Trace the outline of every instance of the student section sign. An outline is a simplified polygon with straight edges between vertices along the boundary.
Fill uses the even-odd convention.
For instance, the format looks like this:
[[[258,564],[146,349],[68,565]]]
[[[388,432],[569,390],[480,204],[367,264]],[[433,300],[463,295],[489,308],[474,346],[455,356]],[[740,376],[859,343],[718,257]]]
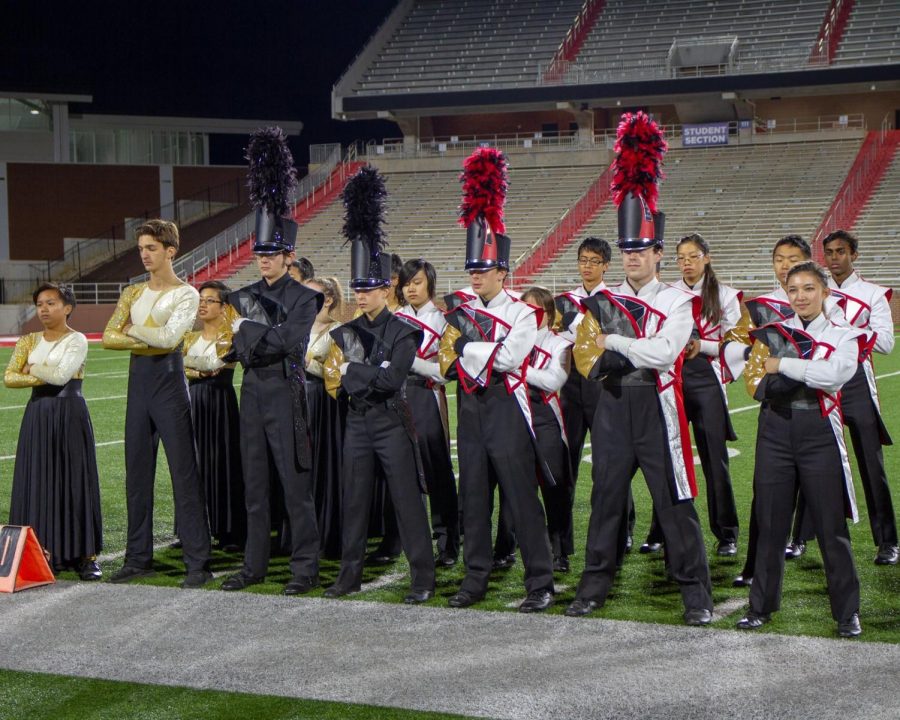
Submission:
[[[720,122],[718,123],[692,124],[683,124],[683,147],[700,147],[726,145],[728,144],[728,136],[729,122]]]

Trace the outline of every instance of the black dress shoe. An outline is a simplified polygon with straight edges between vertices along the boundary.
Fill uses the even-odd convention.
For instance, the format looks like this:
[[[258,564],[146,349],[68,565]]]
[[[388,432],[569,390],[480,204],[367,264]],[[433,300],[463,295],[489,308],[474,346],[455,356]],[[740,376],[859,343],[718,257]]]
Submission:
[[[738,574],[734,579],[732,583],[732,587],[750,587],[753,581],[753,577],[745,574]]]
[[[464,608],[469,607],[484,599],[484,595],[477,595],[462,589],[448,599],[448,606],[455,608]]]
[[[182,549],[183,547],[182,543],[180,539],[176,539],[176,540],[169,544],[168,547],[169,549],[178,550]]]
[[[877,553],[874,562],[879,565],[896,565],[900,559],[900,550],[897,545],[885,544],[881,544]]]
[[[433,590],[411,590],[404,598],[403,602],[406,604],[417,604],[426,602],[434,597],[434,593]]]
[[[323,596],[332,599],[345,596],[360,590],[360,586],[349,588],[336,584],[329,587],[324,591]]]
[[[849,638],[860,636],[862,631],[858,613],[854,613],[848,620],[838,623],[838,633],[840,637]]]
[[[376,550],[365,558],[364,564],[367,566],[382,566],[391,564],[399,557],[399,553],[389,553],[384,551]]]
[[[453,567],[457,563],[458,557],[445,551],[440,551],[435,559],[436,566],[447,568]]]
[[[503,570],[512,567],[515,563],[516,557],[514,553],[509,555],[494,557],[492,564],[492,570]]]
[[[320,585],[318,576],[295,576],[285,586],[283,590],[283,595],[290,596],[304,594],[309,592]]]
[[[736,628],[740,630],[755,630],[759,628],[764,624],[769,622],[771,618],[770,614],[764,613],[757,613],[753,611],[748,611],[744,617],[736,623]]]
[[[716,551],[716,555],[724,557],[732,557],[737,555],[737,546],[735,542],[725,541],[719,542]]]
[[[531,613],[542,612],[546,610],[552,605],[553,599],[553,593],[545,589],[529,592],[525,600],[520,605],[518,609],[519,613]]]
[[[221,589],[225,591],[236,591],[244,589],[249,586],[262,583],[265,578],[259,577],[254,577],[247,575],[242,572],[239,572],[227,578],[222,584]]]
[[[693,609],[686,610],[683,616],[685,624],[691,626],[704,626],[709,625],[712,621],[712,612],[706,608],[691,608]]]
[[[84,581],[97,581],[102,579],[102,571],[96,560],[91,558],[82,560],[77,567],[77,571],[81,580]]]
[[[785,556],[786,560],[791,560],[800,558],[806,552],[806,546],[804,543],[796,542],[792,542],[785,548]]]
[[[155,571],[151,568],[147,568],[128,565],[124,565],[109,578],[108,582],[116,584],[128,582],[140,578],[147,577],[151,577],[155,575]]]
[[[662,543],[658,542],[646,542],[641,545],[639,549],[639,553],[644,554],[648,554],[655,553],[659,552],[662,548]]]
[[[553,569],[556,572],[567,573],[570,569],[570,565],[568,557],[565,555],[560,555],[554,558]]]
[[[213,579],[212,573],[207,570],[195,570],[187,573],[181,584],[181,588],[188,589],[195,589],[200,588]]]
[[[577,598],[565,609],[565,615],[569,617],[581,617],[589,614],[600,608],[600,605],[597,601]]]

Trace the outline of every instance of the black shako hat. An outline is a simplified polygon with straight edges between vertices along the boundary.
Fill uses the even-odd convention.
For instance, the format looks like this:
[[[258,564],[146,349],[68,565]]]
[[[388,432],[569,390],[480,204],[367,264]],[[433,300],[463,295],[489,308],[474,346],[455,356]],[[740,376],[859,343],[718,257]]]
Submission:
[[[509,270],[510,240],[504,233],[503,209],[508,188],[508,163],[502,152],[494,148],[480,146],[465,160],[460,178],[463,188],[463,195],[459,210],[459,223],[466,228],[466,254],[465,269],[469,272],[497,268]]]
[[[291,195],[296,185],[296,175],[292,155],[283,132],[280,127],[266,127],[252,132],[245,157],[249,161],[248,180],[251,202],[256,209],[255,238],[252,250],[254,254],[274,254],[294,251],[299,227],[289,216]]]
[[[384,251],[386,234],[383,229],[385,204],[387,193],[383,176],[372,165],[365,165],[349,180],[342,193],[342,199],[345,206],[345,221],[341,232],[351,246],[351,270],[350,289],[363,290],[391,286],[391,254]]]
[[[613,166],[614,173],[611,188],[618,211],[618,233],[617,246],[624,251],[634,251],[652,247],[663,248],[664,213],[657,211],[658,181],[664,177],[661,169],[663,157],[668,148],[661,129],[645,112],[624,113],[617,129],[616,154]]]

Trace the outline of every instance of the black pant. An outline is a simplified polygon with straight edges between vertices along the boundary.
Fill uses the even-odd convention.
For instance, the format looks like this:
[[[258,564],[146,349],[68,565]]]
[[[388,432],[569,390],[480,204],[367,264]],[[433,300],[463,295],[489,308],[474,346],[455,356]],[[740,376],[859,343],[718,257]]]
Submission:
[[[572,482],[568,489],[569,501],[569,509],[561,549],[566,556],[574,554],[573,523],[572,519],[578,475],[580,470],[586,436],[590,430],[592,444],[604,442],[604,438],[593,434],[592,428],[598,401],[602,393],[602,382],[585,379],[574,367],[560,393],[560,398],[568,442],[572,474]],[[622,526],[619,554],[620,559],[624,555],[627,538],[632,535],[636,518],[632,494],[629,486],[628,502],[625,512],[625,521]]]
[[[414,422],[428,491],[433,536],[438,550],[454,558],[458,555],[460,542],[459,509],[456,482],[450,454],[450,449],[443,421],[434,390],[416,385],[408,385],[407,397]]]
[[[860,364],[853,378],[841,390],[841,405],[845,424],[848,428],[864,492],[872,536],[876,546],[898,544],[898,534],[890,490],[885,470],[882,446],[883,427],[870,393],[863,364]],[[804,542],[814,537],[814,528],[807,518],[805,498],[801,492],[798,504],[793,536],[798,540]]]
[[[642,470],[665,538],[669,571],[680,587],[686,609],[712,608],[711,587],[702,531],[692,500],[678,501],[674,494],[674,474],[665,427],[655,386],[624,387],[608,384],[599,400],[591,437],[605,437],[609,442],[592,443],[593,467],[592,510],[589,523],[584,571],[576,593],[577,598],[604,603],[616,573],[618,550],[631,481],[638,468]]]
[[[491,539],[491,512],[492,478],[496,478],[508,507],[525,568],[525,585],[528,592],[553,589],[552,555],[547,533],[544,514],[538,494],[535,455],[526,423],[515,397],[508,394],[503,384],[493,384],[470,395],[461,393],[458,423],[458,446],[460,469],[460,492],[463,513],[465,577],[460,588],[476,595],[485,595],[492,566]]]
[[[203,489],[198,472],[189,395],[180,351],[164,355],[146,356],[131,355],[125,425],[126,489],[128,524],[125,565],[150,568],[153,556],[153,514],[154,484],[159,440],[163,442],[172,482],[179,537],[182,543],[184,561],[188,572],[206,569],[210,552],[210,537]]]
[[[247,519],[247,538],[243,573],[253,577],[263,577],[267,573],[271,546],[271,494],[280,485],[290,532],[290,566],[293,576],[316,576],[318,572],[319,540],[311,471],[307,468],[300,468],[296,458],[292,391],[279,365],[263,368],[250,368],[245,371],[241,391],[240,419]]]
[[[789,531],[797,487],[803,491],[823,558],[832,613],[835,620],[844,621],[859,609],[859,583],[854,563],[845,515],[845,491],[843,470],[837,443],[828,419],[822,417],[819,409],[795,410],[764,406],[761,413],[754,480],[754,507],[759,535],[753,580],[750,592],[750,608],[757,613],[770,613],[780,608],[785,559],[785,538]]]
[[[376,458],[383,471],[395,511],[402,548],[409,562],[411,575],[411,590],[416,591],[433,590],[435,581],[434,561],[427,515],[418,479],[413,444],[403,427],[397,413],[382,404],[368,409],[364,414],[352,410],[348,413],[344,445],[342,469],[342,550],[341,569],[335,585],[348,590],[357,589],[361,583],[366,546],[368,524],[376,473]]]

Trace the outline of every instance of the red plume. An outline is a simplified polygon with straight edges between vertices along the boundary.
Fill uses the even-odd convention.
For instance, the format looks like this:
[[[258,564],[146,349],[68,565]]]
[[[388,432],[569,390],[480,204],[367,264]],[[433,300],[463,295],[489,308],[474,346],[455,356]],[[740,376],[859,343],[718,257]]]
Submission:
[[[636,113],[624,113],[617,129],[617,140],[615,146],[614,176],[611,185],[614,202],[617,206],[631,193],[644,198],[651,212],[657,213],[658,181],[664,177],[661,169],[663,157],[669,147],[659,127],[643,110]]]
[[[494,233],[504,233],[503,209],[508,187],[508,163],[503,153],[496,148],[480,147],[465,160],[460,178],[463,188],[463,197],[459,210],[460,214],[459,223],[466,228],[481,215]]]

